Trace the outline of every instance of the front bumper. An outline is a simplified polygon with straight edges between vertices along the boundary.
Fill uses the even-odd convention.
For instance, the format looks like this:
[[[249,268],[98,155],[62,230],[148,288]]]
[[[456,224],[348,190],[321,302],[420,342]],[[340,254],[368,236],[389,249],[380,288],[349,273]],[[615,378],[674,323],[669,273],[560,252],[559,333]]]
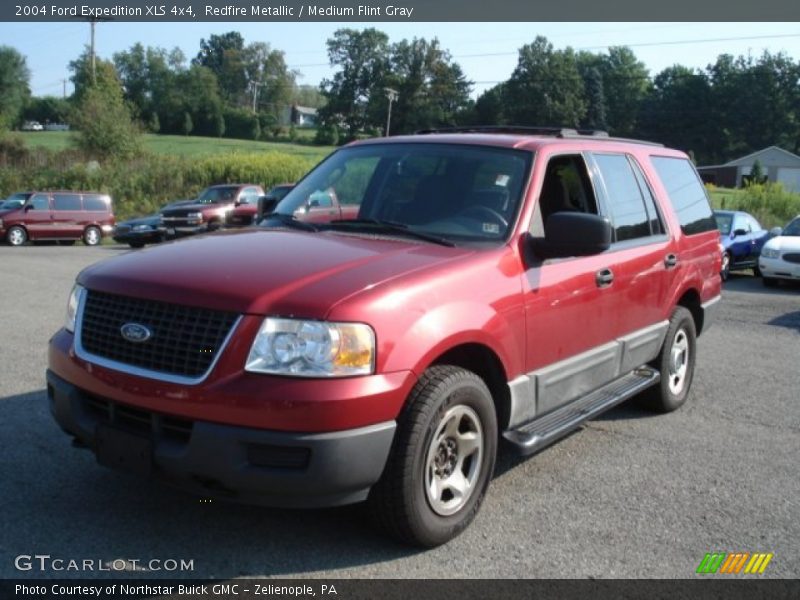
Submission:
[[[140,243],[144,244],[149,243],[158,243],[168,238],[165,228],[159,228],[145,231],[140,231],[114,232],[112,236],[115,241],[126,244],[133,243]]]
[[[761,256],[759,259],[759,270],[761,271],[762,277],[792,280],[800,280],[800,264],[795,263],[791,263],[780,258],[774,259]]]
[[[380,477],[389,453],[396,426],[394,420],[349,430],[321,433],[299,433],[258,429],[180,418],[127,405],[86,392],[47,370],[47,389],[51,412],[61,427],[81,443],[95,452],[101,463],[136,472],[145,472],[179,487],[204,496],[278,507],[316,507],[349,504],[366,499],[369,489]],[[118,441],[109,443],[115,435]]]

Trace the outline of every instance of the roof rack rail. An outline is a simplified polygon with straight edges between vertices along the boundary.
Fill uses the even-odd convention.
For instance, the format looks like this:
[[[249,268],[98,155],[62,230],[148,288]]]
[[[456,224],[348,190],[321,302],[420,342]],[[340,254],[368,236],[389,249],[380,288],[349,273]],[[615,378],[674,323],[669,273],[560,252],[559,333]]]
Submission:
[[[484,126],[460,126],[419,130],[414,133],[421,135],[457,133],[493,133],[550,136],[560,138],[590,138],[598,140],[617,141],[650,145],[663,147],[663,144],[633,139],[612,137],[604,130],[570,128],[558,127],[542,127],[507,125],[493,126]]]

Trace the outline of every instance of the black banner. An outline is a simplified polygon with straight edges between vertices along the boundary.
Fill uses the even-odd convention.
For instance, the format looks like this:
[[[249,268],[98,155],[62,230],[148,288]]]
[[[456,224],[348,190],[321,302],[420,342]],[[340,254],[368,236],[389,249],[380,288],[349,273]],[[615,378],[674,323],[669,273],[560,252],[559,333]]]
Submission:
[[[712,579],[680,580],[385,580],[312,580],[308,579],[270,580],[251,579],[219,580],[100,579],[96,580],[3,580],[0,584],[0,598],[71,600],[98,598],[105,600],[131,600],[147,598],[229,600],[259,600],[267,598],[274,600],[319,599],[334,600],[417,600],[492,600],[496,598],[527,600],[557,598],[561,600],[607,599],[688,600],[720,599],[731,600],[794,600],[800,596],[800,583],[796,580],[746,580],[739,577],[726,579],[716,577]]]
[[[729,21],[746,21],[783,22],[800,20],[800,3],[795,0],[736,0],[722,1],[672,0],[665,2],[643,2],[639,0],[616,0],[609,2],[594,0],[494,0],[490,3],[483,0],[323,0],[318,3],[292,0],[135,0],[4,0],[0,5],[0,21],[69,21],[77,19],[141,22],[278,22],[295,21],[338,22],[478,22],[527,21],[536,22],[559,21]]]

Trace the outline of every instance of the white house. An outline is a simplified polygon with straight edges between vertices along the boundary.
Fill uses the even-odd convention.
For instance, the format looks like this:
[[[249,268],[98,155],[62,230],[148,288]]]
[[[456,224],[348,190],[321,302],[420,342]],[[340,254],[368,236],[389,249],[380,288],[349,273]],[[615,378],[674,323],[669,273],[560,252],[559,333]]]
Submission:
[[[703,181],[726,187],[741,187],[743,176],[749,175],[756,161],[759,162],[768,181],[781,183],[786,190],[800,192],[800,156],[776,146],[772,146],[720,165],[698,167],[698,171],[702,177]]]

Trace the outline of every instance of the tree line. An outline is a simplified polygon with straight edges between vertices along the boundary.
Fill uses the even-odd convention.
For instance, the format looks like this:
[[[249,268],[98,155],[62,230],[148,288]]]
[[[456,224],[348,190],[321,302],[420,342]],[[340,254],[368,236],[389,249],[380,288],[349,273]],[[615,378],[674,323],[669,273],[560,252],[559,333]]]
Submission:
[[[92,74],[88,51],[70,64],[75,91],[71,99],[30,98],[25,60],[13,49],[0,46],[0,127],[17,125],[23,119],[46,114],[45,120],[57,121],[82,112],[84,117],[71,117],[79,127],[91,126],[106,104],[112,107],[109,123],[130,121],[149,131],[260,139],[278,133],[285,109],[294,104],[318,108],[317,142],[331,144],[383,134],[389,125],[391,134],[409,133],[421,129],[467,125],[501,125],[560,126],[605,130],[616,136],[648,139],[691,152],[699,164],[719,163],[774,144],[796,153],[800,151],[800,64],[786,54],[765,52],[755,57],[721,55],[703,70],[674,65],[652,76],[629,47],[612,47],[602,53],[556,48],[541,35],[519,49],[516,66],[509,78],[472,99],[474,84],[436,39],[417,38],[390,43],[387,34],[373,28],[360,29],[339,29],[327,42],[328,60],[335,73],[317,88],[297,85],[299,73],[286,66],[284,54],[262,42],[246,43],[237,31],[202,39],[197,55],[189,61],[181,51],[135,45],[109,61],[97,59]],[[95,110],[73,110],[83,104]],[[122,127],[120,137],[130,134]]]

